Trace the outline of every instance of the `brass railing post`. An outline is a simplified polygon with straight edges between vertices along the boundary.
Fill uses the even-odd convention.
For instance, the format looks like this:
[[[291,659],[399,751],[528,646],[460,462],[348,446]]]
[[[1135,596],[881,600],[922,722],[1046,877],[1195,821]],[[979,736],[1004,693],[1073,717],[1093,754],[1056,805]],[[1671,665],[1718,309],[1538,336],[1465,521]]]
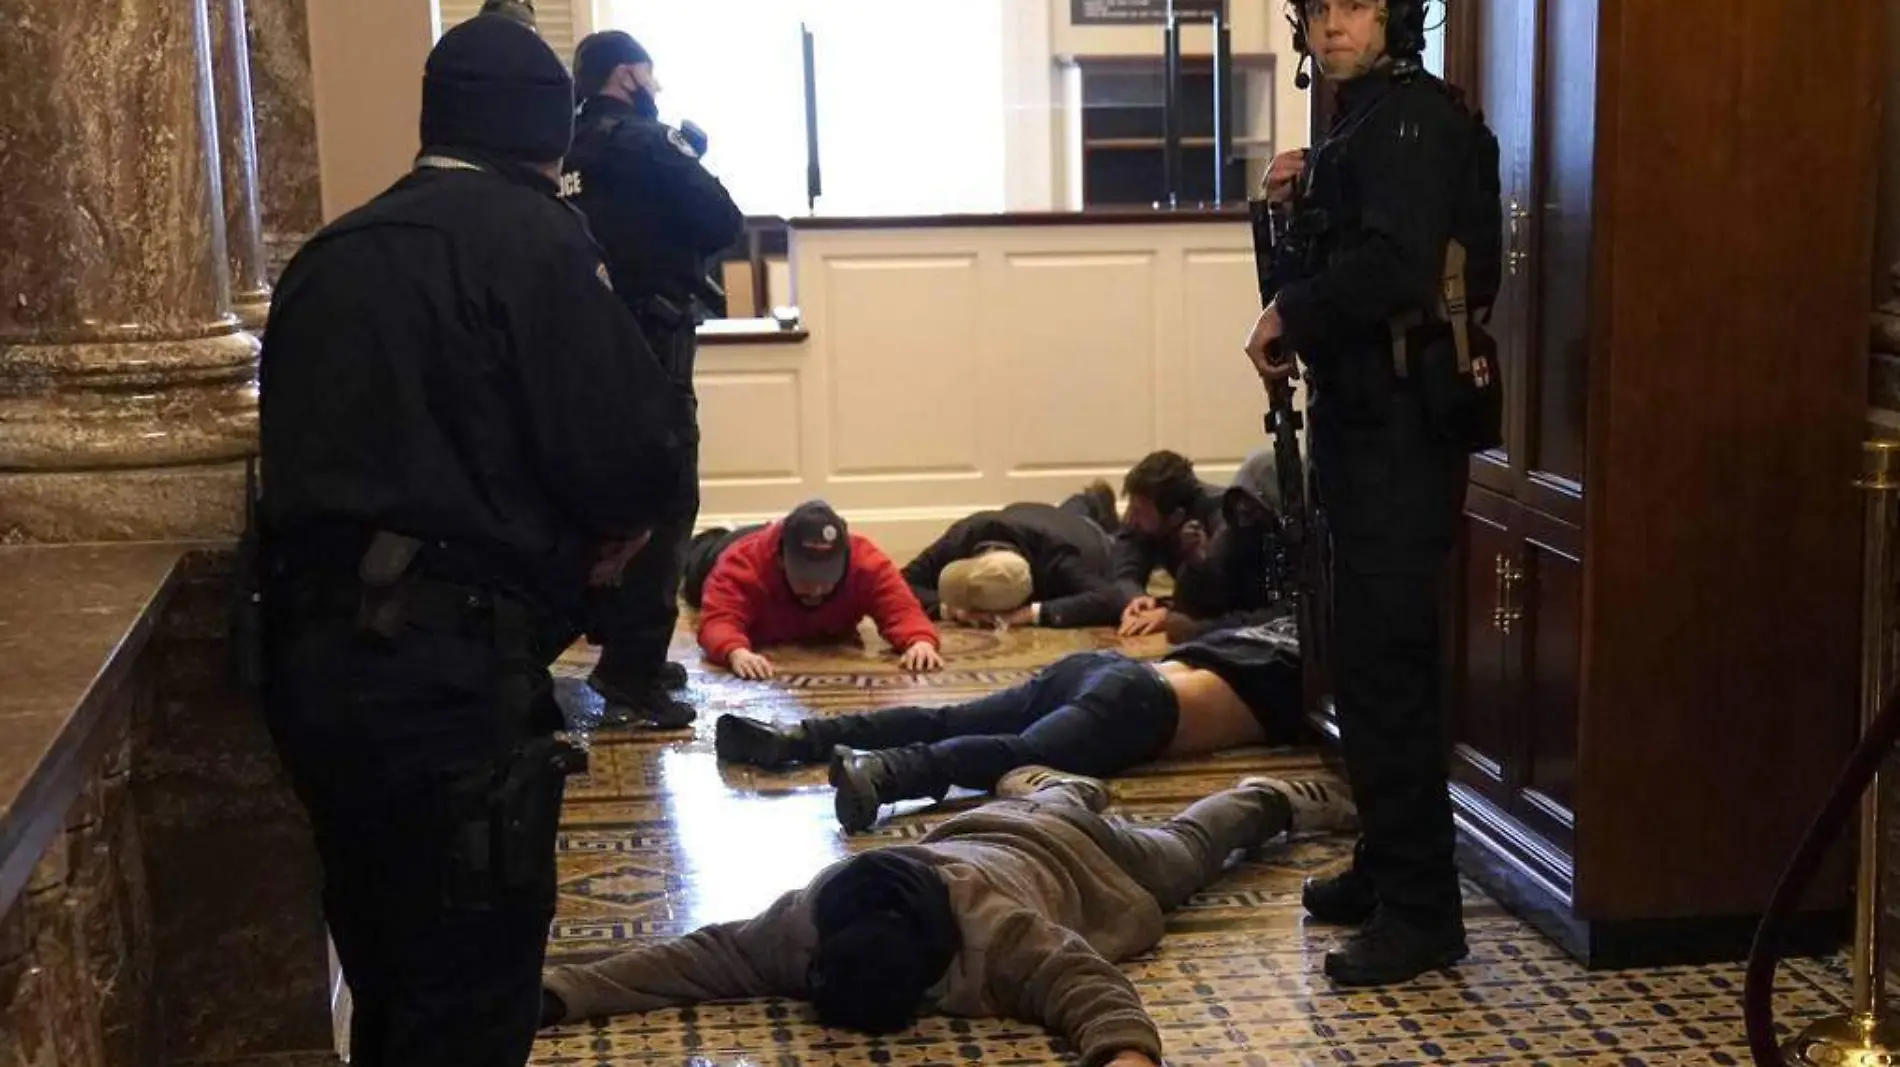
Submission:
[[[1824,1064],[1833,1067],[1885,1067],[1900,1061],[1900,1029],[1884,1017],[1881,961],[1879,947],[1881,860],[1880,777],[1876,775],[1861,799],[1854,939],[1852,950],[1852,1013],[1818,1019],[1784,1045],[1784,1060],[1792,1067]],[[1894,543],[1900,488],[1900,442],[1875,440],[1864,444],[1862,477],[1855,484],[1866,493],[1862,617],[1861,730],[1865,734],[1894,678]]]

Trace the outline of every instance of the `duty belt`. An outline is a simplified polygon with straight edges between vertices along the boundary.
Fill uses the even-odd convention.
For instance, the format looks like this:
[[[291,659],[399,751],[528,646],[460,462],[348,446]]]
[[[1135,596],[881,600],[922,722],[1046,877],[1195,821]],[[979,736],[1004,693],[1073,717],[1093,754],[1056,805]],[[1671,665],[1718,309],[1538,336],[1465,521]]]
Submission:
[[[388,592],[373,610],[365,604],[365,591],[361,584],[338,575],[295,582],[288,598],[288,606],[295,614],[360,615],[360,621],[388,638],[401,628],[473,635],[487,633],[495,622],[497,605],[513,599],[489,589],[413,576]]]

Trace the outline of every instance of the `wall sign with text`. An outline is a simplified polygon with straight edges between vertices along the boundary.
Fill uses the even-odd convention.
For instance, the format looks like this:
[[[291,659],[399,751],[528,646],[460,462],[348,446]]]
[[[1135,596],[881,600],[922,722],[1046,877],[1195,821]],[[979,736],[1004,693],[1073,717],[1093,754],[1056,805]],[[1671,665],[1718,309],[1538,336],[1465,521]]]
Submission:
[[[1134,24],[1164,24],[1169,0],[1071,0],[1071,25]],[[1221,6],[1221,0],[1173,0],[1178,21],[1210,22]]]

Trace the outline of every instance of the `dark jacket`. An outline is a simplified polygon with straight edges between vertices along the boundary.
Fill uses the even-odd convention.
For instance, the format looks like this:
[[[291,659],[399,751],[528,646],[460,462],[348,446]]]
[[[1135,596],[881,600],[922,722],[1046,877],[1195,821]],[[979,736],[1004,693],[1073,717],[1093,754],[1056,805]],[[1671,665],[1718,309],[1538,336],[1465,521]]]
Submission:
[[[1430,430],[1415,382],[1398,378],[1388,324],[1394,316],[1425,310],[1435,302],[1458,200],[1463,192],[1475,128],[1469,113],[1429,74],[1380,70],[1341,85],[1339,115],[1325,139],[1307,155],[1290,232],[1319,232],[1275,247],[1274,278],[1286,342],[1309,369],[1311,458],[1334,544],[1364,569],[1435,567],[1455,536],[1468,473],[1465,451]],[[1411,341],[1417,354],[1451,342],[1443,324],[1416,331]]]
[[[708,258],[734,245],[743,234],[744,217],[720,181],[705,169],[687,138],[644,110],[607,95],[588,99],[577,121],[574,144],[565,162],[564,186],[569,200],[586,214],[595,237],[605,249],[615,287],[651,331],[690,328],[692,319],[671,325],[652,321],[651,299],[657,296],[687,312],[701,287]]]
[[[606,284],[606,273],[580,219],[557,199],[552,181],[502,163],[485,170],[420,170],[316,235],[289,264],[277,288],[261,361],[262,517],[272,542],[287,549],[341,530],[383,529],[450,544],[483,560],[493,579],[563,611],[579,596],[593,547],[652,525],[677,493],[685,456],[679,427],[686,396],[662,372],[638,329]]]
[[[951,526],[940,538],[904,568],[904,578],[932,616],[940,617],[939,574],[951,563],[977,555],[980,547],[991,544],[1008,545],[1030,562],[1034,601],[1040,604],[1040,625],[1058,628],[1104,625],[1115,622],[1120,608],[1113,604],[1115,584],[1108,572],[1111,540],[1092,519],[1045,503],[1025,502],[973,514]]]
[[[1111,559],[1111,576],[1117,584],[1120,600],[1114,607],[1118,614],[1129,600],[1144,594],[1154,570],[1161,568],[1180,582],[1184,567],[1190,570],[1201,565],[1188,560],[1176,535],[1151,538],[1125,527],[1116,538]],[[1200,522],[1209,540],[1217,536],[1222,524],[1222,500],[1224,488],[1202,482],[1199,495],[1188,509],[1188,520]]]
[[[1280,504],[1274,453],[1270,447],[1254,453],[1242,464],[1223,497],[1223,525],[1211,540],[1205,559],[1200,566],[1185,568],[1177,581],[1168,624],[1169,637],[1182,641],[1202,634],[1262,623],[1283,614],[1293,563],[1283,550],[1278,517]]]
[[[1268,744],[1292,744],[1303,735],[1302,654],[1297,620],[1288,601],[1280,607],[1260,612],[1256,622],[1236,628],[1223,628],[1169,650],[1162,658],[1213,672],[1229,685],[1250,709],[1265,730]]]

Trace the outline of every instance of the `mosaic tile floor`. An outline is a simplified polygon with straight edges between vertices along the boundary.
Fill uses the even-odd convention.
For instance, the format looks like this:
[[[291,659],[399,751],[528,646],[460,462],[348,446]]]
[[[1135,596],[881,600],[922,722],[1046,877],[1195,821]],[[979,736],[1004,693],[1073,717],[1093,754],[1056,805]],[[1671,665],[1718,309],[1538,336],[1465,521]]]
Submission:
[[[1335,993],[1320,972],[1320,960],[1339,934],[1304,924],[1297,897],[1303,876],[1344,856],[1346,841],[1321,840],[1257,854],[1172,918],[1167,939],[1154,953],[1125,965],[1162,1030],[1170,1063],[1258,1067],[1299,1064],[1743,1064],[1739,965],[1589,974],[1471,885],[1466,890],[1472,957],[1462,968],[1386,992]],[[836,827],[821,768],[783,776],[718,767],[712,751],[712,722],[726,711],[779,719],[899,703],[951,702],[1022,680],[1041,665],[1081,648],[1120,647],[1140,656],[1161,651],[1158,640],[1122,643],[1105,633],[1019,630],[1001,633],[957,631],[946,636],[948,671],[919,679],[904,675],[872,636],[863,647],[783,651],[774,683],[746,683],[701,667],[688,639],[675,652],[693,668],[692,698],[702,711],[696,729],[662,734],[596,733],[590,775],[571,784],[560,844],[561,895],[550,958],[580,959],[754,913],[846,852],[913,837],[979,798],[911,806],[870,835],[848,840]],[[905,1036],[879,1040],[821,1029],[802,1003],[760,1002],[706,1006],[551,1031],[536,1049],[535,1065],[574,1067],[686,1065],[693,1067],[807,1067],[858,1064],[1028,1066],[1074,1062],[1060,1043],[1038,1029],[1008,1022],[932,1019]],[[1316,770],[1316,752],[1262,749],[1149,768],[1115,782],[1118,810],[1137,819],[1163,817],[1246,773]],[[1846,972],[1837,959],[1784,964],[1778,1010],[1785,1025],[1843,1008]],[[591,664],[591,651],[577,647],[556,668],[564,687],[576,687]]]

